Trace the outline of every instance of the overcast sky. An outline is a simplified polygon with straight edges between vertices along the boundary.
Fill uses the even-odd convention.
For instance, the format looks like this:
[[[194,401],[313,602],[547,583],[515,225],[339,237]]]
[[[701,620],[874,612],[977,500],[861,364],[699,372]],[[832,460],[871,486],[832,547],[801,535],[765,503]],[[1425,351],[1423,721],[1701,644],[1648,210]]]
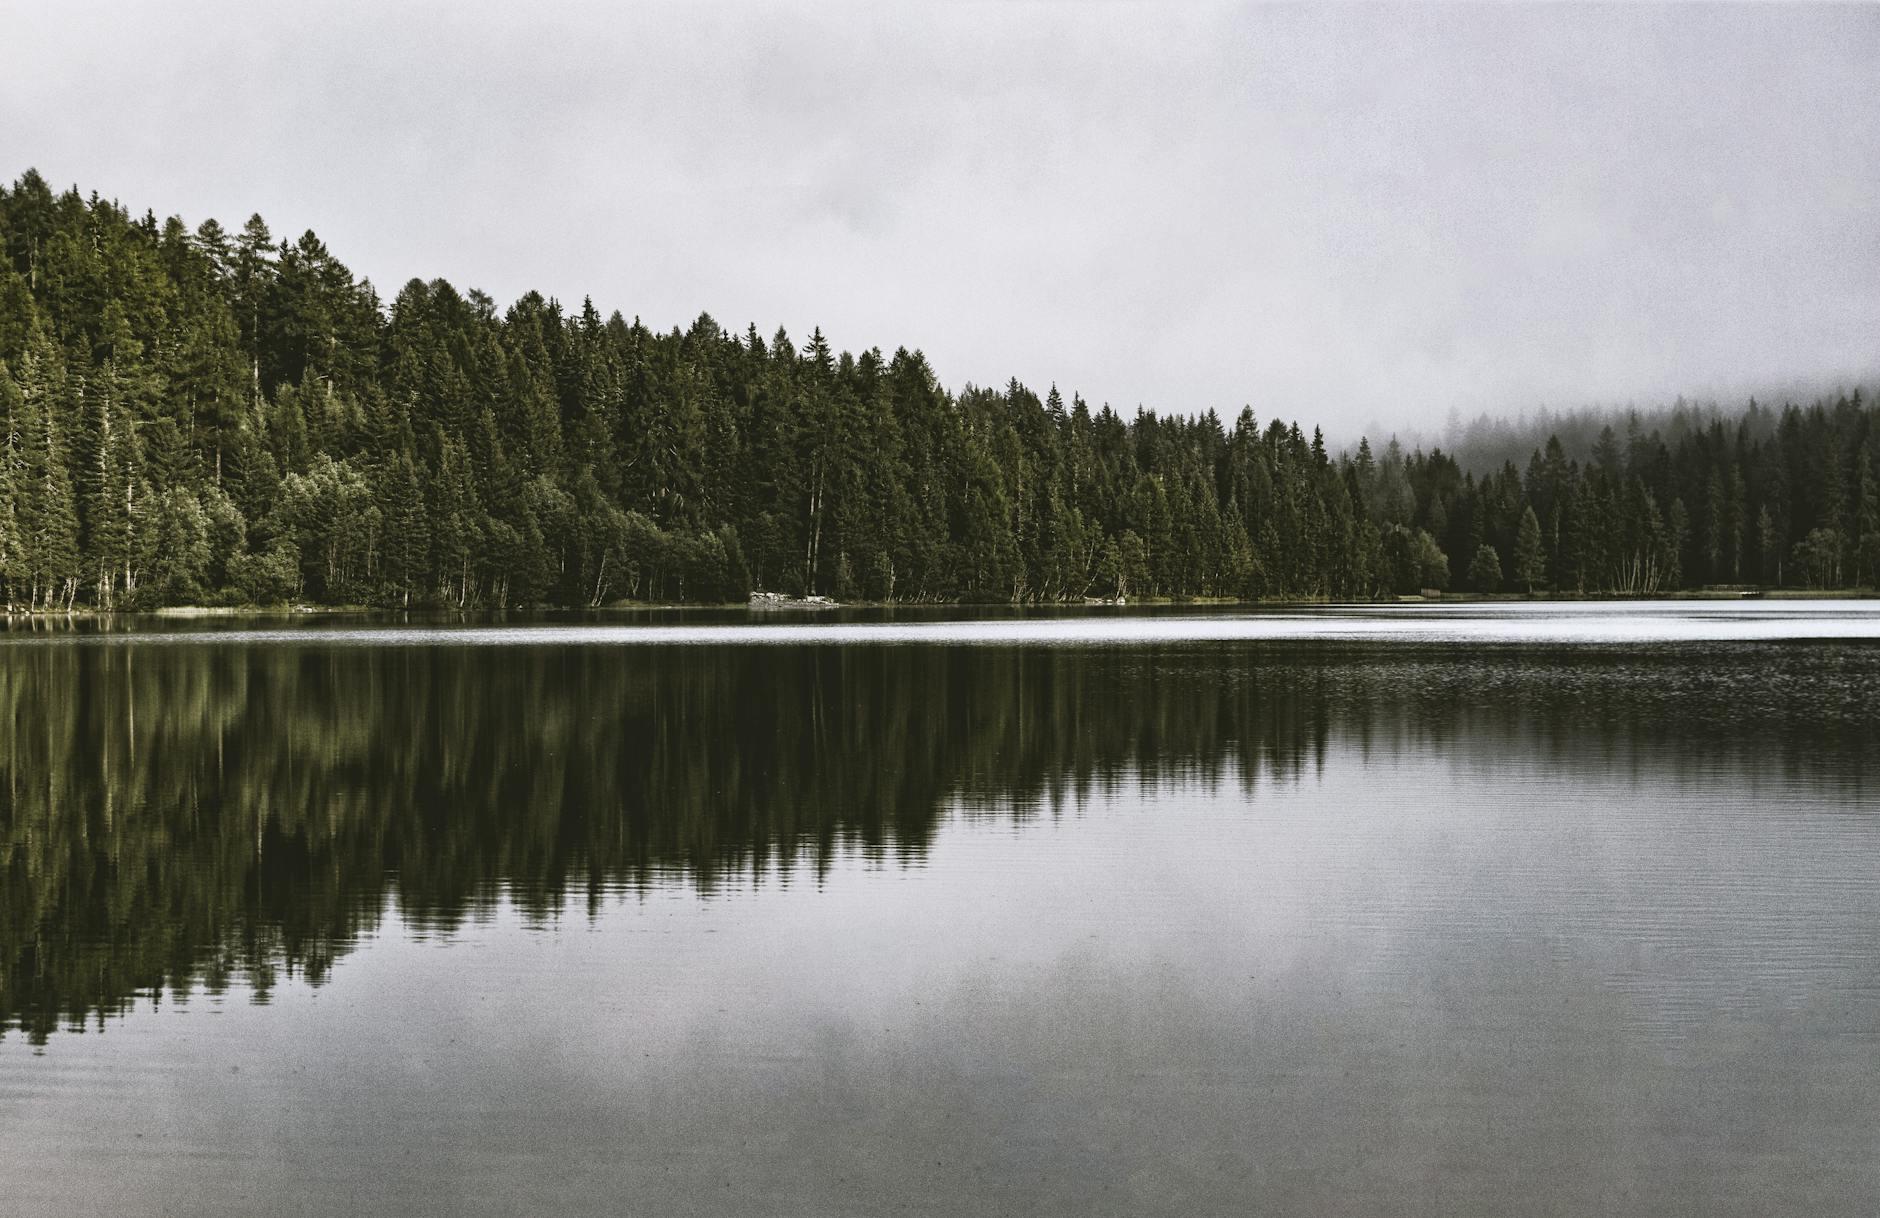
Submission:
[[[1281,7],[1053,4],[650,6],[498,3],[118,4],[0,0],[0,176],[36,167],[51,180],[196,221],[262,213],[280,238],[311,228],[388,298],[409,277],[444,277],[507,302],[529,288],[671,327],[708,310],[725,326],[824,330],[840,348],[922,346],[948,385],[1018,378],[1128,408],[1238,410],[1324,423],[1335,437],[1369,425],[1435,428],[1446,417],[1864,374],[1880,366],[1880,7]]]

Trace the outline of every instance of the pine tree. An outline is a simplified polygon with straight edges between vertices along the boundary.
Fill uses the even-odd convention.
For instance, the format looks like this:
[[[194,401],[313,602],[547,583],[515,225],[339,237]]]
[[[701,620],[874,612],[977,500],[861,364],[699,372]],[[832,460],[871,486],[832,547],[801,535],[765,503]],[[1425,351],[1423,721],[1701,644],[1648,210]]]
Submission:
[[[1761,575],[1763,583],[1778,586],[1782,585],[1782,570],[1781,537],[1769,507],[1766,502],[1759,510],[1757,530],[1761,557]]]
[[[263,393],[261,359],[263,312],[274,280],[273,240],[267,225],[259,214],[253,214],[246,223],[236,243],[231,275],[232,301],[239,328],[239,340],[249,368],[251,402],[259,404]]]
[[[1546,579],[1546,565],[1539,520],[1530,504],[1523,511],[1513,553],[1513,580],[1531,595]]]
[[[427,503],[415,456],[409,448],[403,448],[381,469],[379,481],[379,508],[385,531],[383,577],[389,596],[399,607],[410,608],[414,594],[423,598],[430,554],[431,532]]]
[[[78,516],[58,417],[67,410],[65,376],[56,353],[42,333],[36,333],[23,363],[15,514],[20,541],[19,575],[33,609],[71,608],[79,575]]]
[[[20,569],[21,548],[16,509],[20,459],[20,435],[18,429],[24,409],[21,392],[5,362],[0,360],[0,586],[4,586],[8,612],[12,611]]]

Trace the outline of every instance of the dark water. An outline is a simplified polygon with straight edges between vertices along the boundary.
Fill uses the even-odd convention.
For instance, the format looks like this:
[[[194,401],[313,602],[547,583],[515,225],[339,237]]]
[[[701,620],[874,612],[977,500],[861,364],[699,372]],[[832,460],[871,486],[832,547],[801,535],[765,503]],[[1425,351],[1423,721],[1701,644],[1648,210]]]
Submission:
[[[874,1213],[1869,1214],[1880,1212],[1880,716],[1880,618],[1842,605],[1029,621],[638,633],[589,625],[506,633],[213,627],[165,635],[14,632],[0,650],[0,1213]]]

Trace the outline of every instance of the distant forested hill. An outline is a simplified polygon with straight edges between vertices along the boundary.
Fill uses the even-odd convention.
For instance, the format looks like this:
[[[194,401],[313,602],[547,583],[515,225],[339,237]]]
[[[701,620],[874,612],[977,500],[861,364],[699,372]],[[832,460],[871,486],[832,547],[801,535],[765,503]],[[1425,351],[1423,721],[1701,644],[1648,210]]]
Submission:
[[[1118,413],[1019,385],[946,391],[919,351],[834,353],[824,337],[728,333],[708,316],[663,333],[586,304],[572,313],[532,292],[502,312],[482,293],[413,280],[385,303],[313,234],[278,242],[259,215],[233,233],[210,219],[196,228],[50,187],[30,170],[0,197],[0,588],[15,609],[300,601],[448,606],[589,605],[620,599],[730,601],[758,588],[887,601],[1061,601],[1093,596],[1365,598],[1432,587],[1643,593],[1714,583],[1870,587],[1880,564],[1875,408],[1856,393],[1802,407],[1758,407],[1669,434],[1655,428],[1599,435],[1584,452],[1554,442],[1479,478],[1442,451],[1328,453],[1319,435],[1273,419]]]

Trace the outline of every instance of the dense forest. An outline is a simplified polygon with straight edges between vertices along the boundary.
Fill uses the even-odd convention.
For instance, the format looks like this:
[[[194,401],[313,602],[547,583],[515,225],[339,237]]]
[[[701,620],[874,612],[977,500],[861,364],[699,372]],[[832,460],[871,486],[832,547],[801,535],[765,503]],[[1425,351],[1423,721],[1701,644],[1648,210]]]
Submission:
[[[209,219],[196,227],[50,186],[30,170],[0,194],[0,582],[12,610],[119,609],[190,603],[491,607],[740,599],[752,588],[892,602],[1052,602],[1095,597],[1367,598],[1428,590],[1643,594],[1710,585],[1872,587],[1880,564],[1877,410],[1858,393],[1669,426],[1606,428],[1584,452],[1555,441],[1497,470],[1467,470],[1449,454],[1365,443],[1342,455],[1280,419],[1117,411],[1018,384],[945,390],[920,351],[836,353],[818,329],[806,339],[725,331],[709,315],[664,333],[585,303],[573,314],[532,292],[502,312],[486,294],[413,279],[386,303],[311,232],[279,242],[259,215],[234,232]]]

